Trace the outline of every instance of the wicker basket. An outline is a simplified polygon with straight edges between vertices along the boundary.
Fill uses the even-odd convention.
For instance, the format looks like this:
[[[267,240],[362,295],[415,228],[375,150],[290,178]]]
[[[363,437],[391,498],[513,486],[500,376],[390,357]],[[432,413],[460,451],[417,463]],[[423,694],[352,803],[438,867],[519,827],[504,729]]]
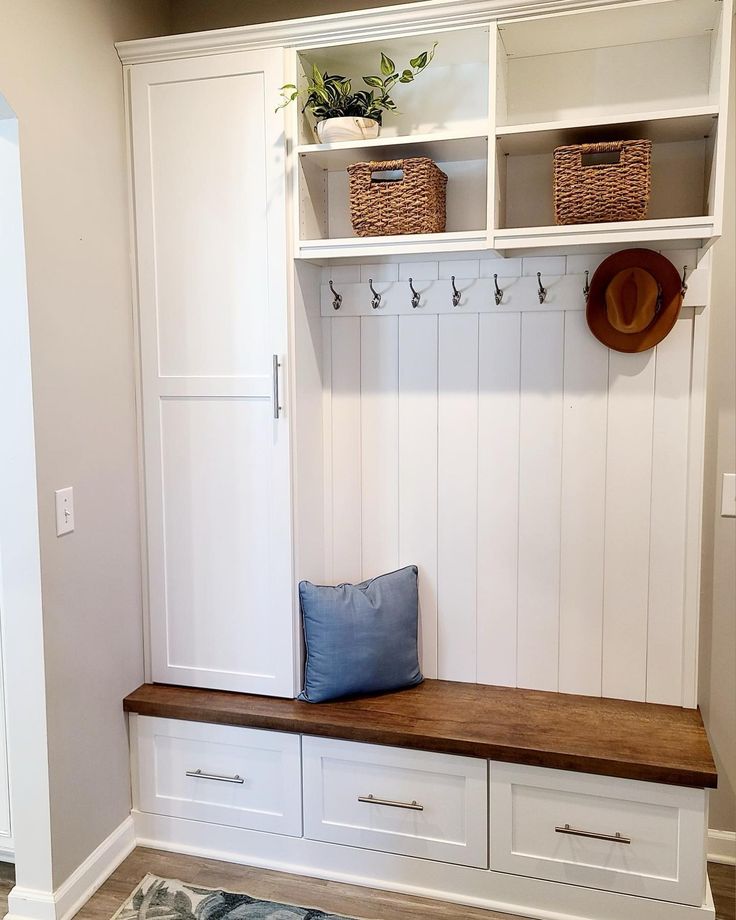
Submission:
[[[444,232],[446,224],[446,191],[447,177],[430,158],[414,157],[380,162],[359,163],[348,166],[352,226],[358,236],[417,234]],[[392,179],[384,179],[374,174],[400,170],[404,176]]]
[[[651,140],[629,140],[558,147],[554,152],[554,196],[556,224],[574,224],[642,220],[646,215],[651,183]],[[583,161],[588,155],[618,153],[618,162],[587,165]]]

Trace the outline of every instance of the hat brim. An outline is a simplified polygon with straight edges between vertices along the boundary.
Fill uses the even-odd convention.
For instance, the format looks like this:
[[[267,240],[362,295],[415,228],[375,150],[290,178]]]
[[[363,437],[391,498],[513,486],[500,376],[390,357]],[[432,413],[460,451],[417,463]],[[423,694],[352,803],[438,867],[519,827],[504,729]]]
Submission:
[[[610,255],[597,269],[590,284],[586,307],[586,318],[592,334],[605,345],[614,350],[626,353],[637,353],[651,349],[664,339],[674,326],[682,306],[682,283],[677,269],[666,257],[652,250],[644,249],[629,249]],[[648,326],[640,332],[634,333],[622,332],[611,325],[608,319],[605,297],[607,287],[616,274],[626,268],[642,267],[656,279],[662,290],[662,306]]]

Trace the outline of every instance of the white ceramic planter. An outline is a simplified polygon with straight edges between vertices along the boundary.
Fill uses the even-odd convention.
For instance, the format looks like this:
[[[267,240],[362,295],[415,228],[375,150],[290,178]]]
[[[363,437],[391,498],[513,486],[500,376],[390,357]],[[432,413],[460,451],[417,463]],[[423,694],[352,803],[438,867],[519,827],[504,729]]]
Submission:
[[[315,130],[319,141],[326,144],[346,141],[370,139],[378,136],[380,128],[378,122],[370,118],[358,117],[334,117],[317,122]]]

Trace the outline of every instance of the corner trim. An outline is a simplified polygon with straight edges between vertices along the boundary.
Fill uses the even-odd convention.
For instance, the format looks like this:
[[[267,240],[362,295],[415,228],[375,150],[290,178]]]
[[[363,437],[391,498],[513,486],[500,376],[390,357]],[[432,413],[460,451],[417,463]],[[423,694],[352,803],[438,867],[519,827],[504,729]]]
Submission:
[[[727,865],[736,865],[736,832],[713,829],[709,829],[707,841],[707,860],[711,862]]]
[[[8,898],[9,911],[6,920],[70,920],[135,848],[136,840],[133,818],[129,815],[84,861],[53,893],[17,887],[12,889]]]

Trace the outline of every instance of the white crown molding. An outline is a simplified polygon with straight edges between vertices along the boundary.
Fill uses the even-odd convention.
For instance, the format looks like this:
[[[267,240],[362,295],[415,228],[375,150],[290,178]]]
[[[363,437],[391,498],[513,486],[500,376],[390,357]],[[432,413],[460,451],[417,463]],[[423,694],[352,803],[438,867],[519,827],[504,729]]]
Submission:
[[[116,48],[123,64],[134,64],[272,47],[308,48],[379,38],[383,35],[398,36],[485,24],[500,18],[518,17],[584,8],[620,5],[620,0],[459,0],[426,0],[420,2],[374,9],[317,16],[277,22],[116,43]],[[634,3],[657,2],[662,0],[630,0]]]
[[[133,850],[136,844],[133,816],[128,816],[53,893],[22,888],[17,885],[9,894],[7,920],[70,920],[81,908]]]
[[[726,865],[736,865],[736,832],[711,829],[708,831],[707,850],[707,857],[708,861]]]

